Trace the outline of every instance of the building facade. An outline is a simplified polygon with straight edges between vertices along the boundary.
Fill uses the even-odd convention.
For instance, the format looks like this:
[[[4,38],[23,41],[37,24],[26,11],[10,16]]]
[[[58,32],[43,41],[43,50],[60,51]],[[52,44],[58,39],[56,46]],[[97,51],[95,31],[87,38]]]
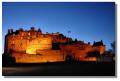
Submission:
[[[32,26],[30,30],[23,30],[21,27],[19,30],[13,31],[13,29],[8,29],[8,32],[6,36],[5,37],[5,53],[8,54],[12,54],[12,57],[15,57],[16,63],[33,63],[50,62],[57,62],[64,61],[66,60],[66,56],[69,55],[74,59],[80,61],[96,61],[96,57],[86,57],[88,56],[88,52],[92,52],[97,51],[101,54],[103,54],[105,51],[105,45],[103,45],[102,41],[98,42],[96,42],[92,45],[89,43],[85,43],[82,41],[76,41],[76,42],[72,40],[73,39],[67,37],[62,34],[58,33],[60,32],[54,33],[50,33],[46,32],[44,35],[41,30],[42,29],[35,30]]]

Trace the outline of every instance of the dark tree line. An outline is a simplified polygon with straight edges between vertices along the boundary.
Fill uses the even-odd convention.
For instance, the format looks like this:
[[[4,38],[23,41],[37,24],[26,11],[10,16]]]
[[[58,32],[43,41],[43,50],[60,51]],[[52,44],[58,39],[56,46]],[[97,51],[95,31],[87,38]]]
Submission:
[[[116,54],[115,53],[116,49],[115,50],[116,44],[114,40],[111,44],[112,49],[112,53]]]

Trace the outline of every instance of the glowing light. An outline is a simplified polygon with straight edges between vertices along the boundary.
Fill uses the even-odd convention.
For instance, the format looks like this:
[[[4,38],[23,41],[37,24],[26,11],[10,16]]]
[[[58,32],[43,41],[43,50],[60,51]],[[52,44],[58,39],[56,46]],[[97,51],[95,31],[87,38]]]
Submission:
[[[95,61],[93,62],[97,61],[97,58],[96,57],[90,57],[82,59],[82,61]]]
[[[29,54],[36,54],[36,49],[38,49],[34,46],[36,45],[31,45],[26,49],[26,53]]]
[[[38,50],[51,49],[52,47],[52,40],[49,38],[41,38],[40,40],[38,39],[32,40],[27,47],[26,52],[28,54],[36,54],[37,49]]]

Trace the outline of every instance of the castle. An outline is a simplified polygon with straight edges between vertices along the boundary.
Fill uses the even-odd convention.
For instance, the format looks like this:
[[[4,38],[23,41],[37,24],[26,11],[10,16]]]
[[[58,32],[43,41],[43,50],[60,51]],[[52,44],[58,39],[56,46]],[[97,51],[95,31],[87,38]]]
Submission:
[[[13,31],[13,29],[8,29],[8,32],[6,36],[5,37],[5,50],[4,50],[6,54],[11,54],[11,56],[15,58],[15,62],[18,63],[35,63],[52,62],[58,62],[65,61],[67,56],[69,55],[73,59],[79,61],[96,61],[97,59],[97,58],[93,56],[94,57],[89,57],[89,52],[92,52],[96,51],[102,54],[105,52],[105,46],[102,41],[96,42],[92,45],[88,42],[89,43],[85,43],[82,41],[73,40],[72,38],[67,37],[62,34],[58,33],[60,32],[54,33],[50,33],[46,32],[44,35],[41,30],[42,29],[35,30],[34,26],[33,28],[32,26],[30,30],[23,30],[21,27],[19,30]]]

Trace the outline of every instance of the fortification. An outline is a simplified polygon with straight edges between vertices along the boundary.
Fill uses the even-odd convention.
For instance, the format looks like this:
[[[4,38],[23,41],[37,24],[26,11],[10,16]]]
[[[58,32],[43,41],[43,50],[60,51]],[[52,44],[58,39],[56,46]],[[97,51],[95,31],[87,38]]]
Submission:
[[[82,41],[75,41],[72,39],[67,37],[62,34],[58,33],[60,32],[54,33],[50,33],[46,32],[44,35],[41,30],[42,29],[35,30],[32,26],[30,30],[23,30],[21,27],[18,31],[17,29],[14,33],[13,29],[8,29],[8,32],[6,36],[5,37],[5,53],[8,54],[12,54],[12,57],[15,57],[16,63],[34,63],[49,62],[53,62],[64,61],[66,60],[66,56],[69,55],[73,58],[80,61],[82,60],[87,61],[96,61],[96,57],[88,58],[87,59],[88,53],[88,52],[92,52],[97,51],[101,54],[103,54],[105,50],[105,45],[103,45],[102,41],[98,42],[96,42],[92,45],[89,44],[91,43],[85,43]]]

